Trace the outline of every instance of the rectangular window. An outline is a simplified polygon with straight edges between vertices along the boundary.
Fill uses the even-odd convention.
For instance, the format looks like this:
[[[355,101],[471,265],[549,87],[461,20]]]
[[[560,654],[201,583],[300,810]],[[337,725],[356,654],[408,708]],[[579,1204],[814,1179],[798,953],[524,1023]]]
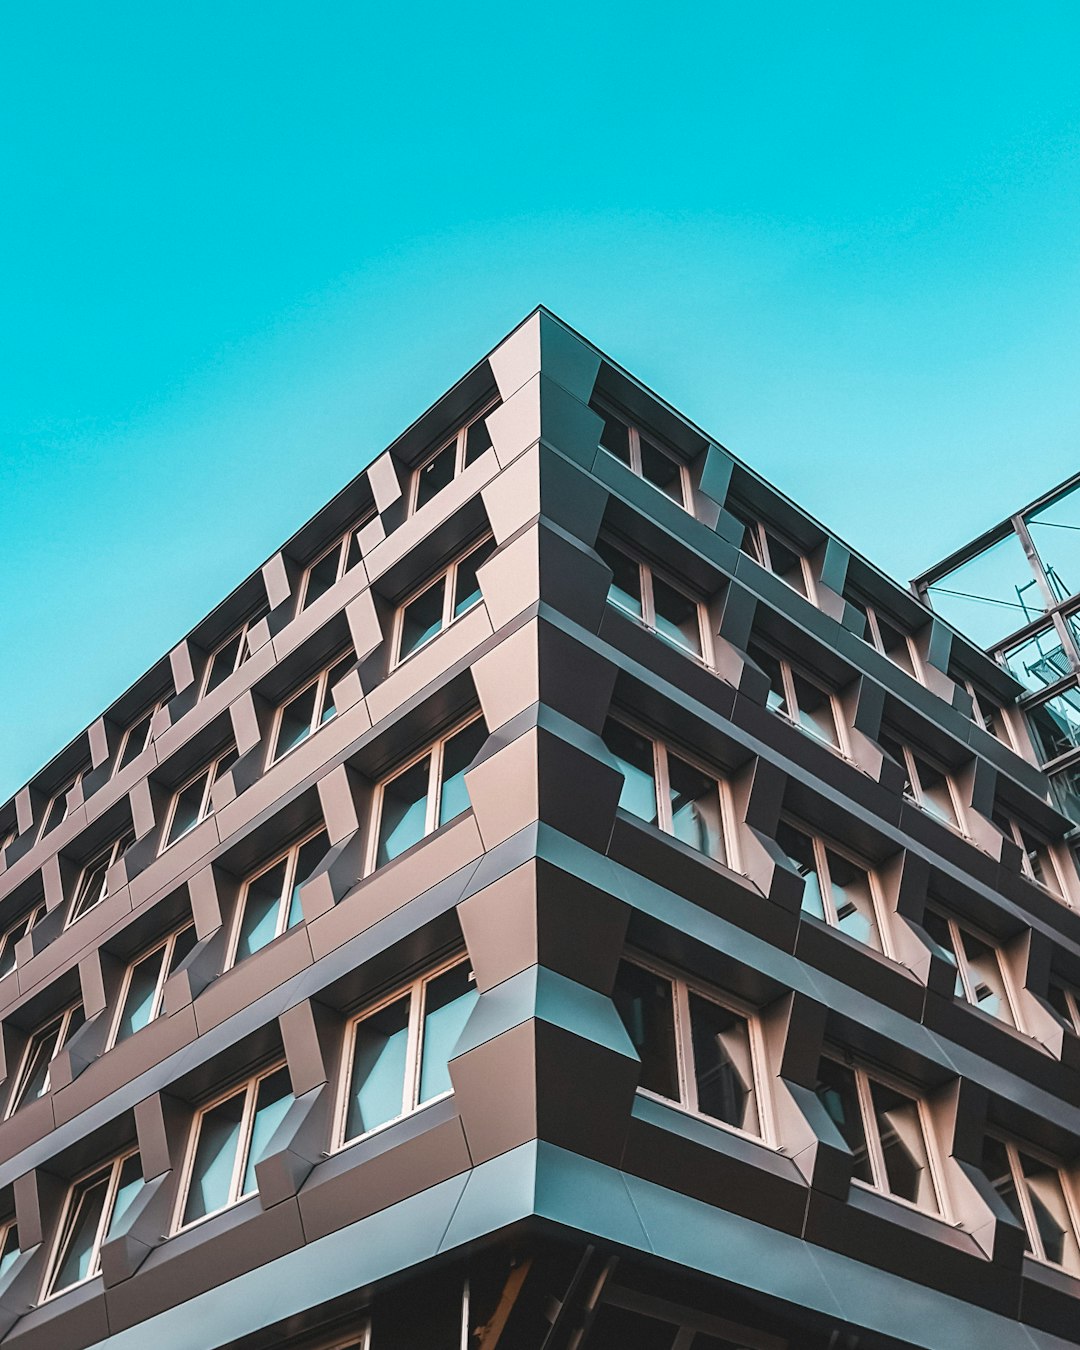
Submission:
[[[1076,1200],[1068,1174],[1062,1165],[1012,1142],[991,1136],[986,1136],[981,1169],[1027,1234],[1027,1252],[1038,1259],[1061,1267],[1074,1275],[1080,1274],[1080,1248]]]
[[[804,879],[802,909],[877,951],[888,952],[883,940],[884,926],[880,918],[881,908],[873,872],[849,853],[813,834],[788,819],[783,819],[777,829],[776,840],[795,869]]]
[[[194,925],[189,923],[174,932],[150,949],[130,965],[125,974],[119,1002],[119,1012],[108,1046],[115,1045],[156,1019],[163,1012],[163,995],[165,982],[195,946],[196,936]]]
[[[479,458],[492,444],[485,420],[497,405],[491,405],[460,429],[416,470],[413,477],[412,512],[418,511],[431,500],[460,473]]]
[[[257,1191],[255,1168],[294,1099],[287,1067],[283,1064],[268,1069],[203,1106],[195,1118],[182,1182],[174,1232],[183,1229],[225,1209]]]
[[[338,657],[325,669],[291,696],[277,711],[271,736],[271,752],[268,764],[274,763],[303,742],[336,714],[332,689],[356,663],[354,653],[351,649]]]
[[[161,705],[161,701],[157,701],[146,709],[124,732],[118,750],[115,773],[119,773],[138,757],[149,744],[153,719]]]
[[[482,597],[477,575],[478,570],[495,550],[494,538],[488,537],[475,546],[417,593],[400,606],[396,616],[393,648],[395,666],[429,642],[452,623],[479,603]]]
[[[99,1168],[77,1181],[68,1193],[60,1226],[56,1248],[44,1286],[43,1298],[49,1298],[92,1278],[100,1272],[100,1251],[105,1242],[117,1235],[121,1221],[142,1189],[143,1180],[139,1153],[132,1151]]]
[[[679,1105],[689,1111],[760,1137],[764,1134],[762,1103],[756,1068],[762,1054],[751,1019],[680,977],[661,973],[635,961],[623,960],[619,965],[614,994],[616,1008],[642,1062],[639,1089]]]
[[[1059,899],[1063,898],[1062,885],[1049,846],[1029,829],[1021,825],[1019,821],[1000,811],[994,811],[992,818],[994,823],[1003,834],[1017,844],[1021,851],[1021,866],[1023,874]]]
[[[29,932],[45,913],[45,903],[43,897],[25,911],[22,916],[9,926],[0,937],[0,978],[14,970],[16,966],[16,945]]]
[[[662,743],[653,740],[620,721],[608,718],[602,737],[623,774],[624,780],[619,802],[620,808],[662,829],[707,856],[726,864],[733,853],[729,843],[734,840],[734,809],[726,785],[679,755]]]
[[[208,661],[200,697],[204,696],[213,690],[244,663],[251,654],[250,641],[250,632],[253,626],[270,611],[268,605],[264,601],[252,615],[214,650]]]
[[[36,1029],[28,1039],[8,1101],[5,1118],[9,1117],[22,1106],[45,1095],[50,1090],[50,1066],[53,1058],[83,1024],[85,1020],[82,1002],[78,1000]]]
[[[19,1238],[17,1225],[14,1220],[9,1220],[0,1232],[0,1280],[1,1282],[20,1254]]]
[[[840,728],[843,724],[838,702],[832,693],[804,672],[757,641],[751,640],[747,647],[747,655],[762,669],[769,681],[770,688],[767,697],[767,706],[805,731],[834,748],[843,751]]]
[[[315,602],[360,561],[359,531],[374,517],[375,512],[369,512],[315,559],[306,569],[299,589],[298,614]]]
[[[76,887],[75,896],[67,923],[71,924],[102,902],[108,895],[108,872],[135,840],[134,830],[128,827],[105,849],[95,856],[83,867]]]
[[[942,1213],[943,1207],[931,1159],[930,1140],[932,1136],[921,1099],[898,1087],[870,1077],[865,1071],[826,1057],[820,1061],[816,1094],[853,1154],[853,1179],[933,1214]]]
[[[727,502],[724,509],[743,526],[743,536],[739,546],[741,551],[782,580],[798,593],[816,603],[814,583],[809,564],[798,548],[786,540],[778,530],[761,522],[735,502]]]
[[[627,554],[606,539],[600,539],[595,547],[597,552],[613,573],[608,595],[608,602],[648,626],[673,645],[701,659],[707,659],[708,628],[705,607],[674,584],[655,574],[650,567]]]
[[[942,950],[955,969],[954,996],[964,1000],[1010,1026],[1020,1027],[1007,967],[1001,952],[991,939],[979,936],[940,911],[929,908],[924,912],[923,927],[930,937]]]
[[[85,766],[64,783],[51,797],[44,812],[42,826],[37,838],[42,839],[64,821],[68,814],[68,796],[80,782],[86,770]]]
[[[162,852],[187,834],[212,813],[212,790],[215,783],[237,762],[238,754],[235,745],[228,745],[206,764],[174,794],[163,834]]]
[[[1001,704],[983,692],[969,679],[953,674],[952,678],[963,685],[972,698],[972,719],[1009,748],[1012,748]]]
[[[350,1023],[345,1040],[343,1086],[336,1137],[339,1144],[350,1143],[453,1091],[447,1064],[478,995],[468,962],[458,959],[451,965],[426,975],[365,1011]]]
[[[1048,988],[1048,1001],[1063,1023],[1074,1032],[1080,1035],[1080,992],[1073,986],[1051,976]]]
[[[367,862],[369,872],[393,860],[433,831],[469,808],[469,801],[463,776],[487,739],[487,730],[481,716],[460,726],[379,785],[376,791],[377,830],[373,831],[372,854]]]
[[[912,677],[921,680],[921,668],[919,654],[914,640],[901,626],[861,599],[849,594],[846,601],[862,614],[865,622],[864,640]]]
[[[322,861],[330,847],[325,828],[321,826],[298,841],[247,879],[242,885],[232,949],[226,969],[251,955],[303,920],[299,891]]]
[[[962,817],[959,800],[948,773],[925,755],[900,742],[883,729],[878,738],[878,743],[884,751],[900,764],[906,775],[905,796],[929,814],[954,829],[962,829]]]
[[[634,425],[615,412],[596,404],[590,404],[603,420],[603,427],[600,438],[600,447],[686,510],[691,511],[692,497],[688,470],[674,451],[661,446],[657,438]]]

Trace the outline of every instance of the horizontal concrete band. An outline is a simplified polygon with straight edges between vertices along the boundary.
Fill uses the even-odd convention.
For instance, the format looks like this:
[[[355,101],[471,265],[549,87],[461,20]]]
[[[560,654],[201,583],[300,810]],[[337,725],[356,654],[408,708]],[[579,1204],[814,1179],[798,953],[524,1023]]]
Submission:
[[[98,1350],[215,1350],[283,1320],[533,1216],[826,1316],[928,1350],[1067,1350],[1071,1343],[913,1283],[545,1143],[531,1142],[265,1265],[88,1348]]]

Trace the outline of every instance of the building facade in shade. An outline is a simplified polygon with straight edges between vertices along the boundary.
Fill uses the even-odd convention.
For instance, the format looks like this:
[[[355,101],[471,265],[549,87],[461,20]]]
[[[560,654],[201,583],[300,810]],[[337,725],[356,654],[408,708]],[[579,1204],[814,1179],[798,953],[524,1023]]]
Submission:
[[[1080,571],[1080,478],[1077,474],[923,574],[912,584],[923,599],[986,649],[1023,687],[1021,705],[1038,760],[1049,776],[1057,804],[1074,822],[1080,823]]]
[[[864,559],[555,317],[535,311],[0,810],[0,1344],[17,1350],[897,1350],[1057,1350],[1080,1342],[1080,892],[1068,832],[1017,705],[1027,686],[966,634]]]

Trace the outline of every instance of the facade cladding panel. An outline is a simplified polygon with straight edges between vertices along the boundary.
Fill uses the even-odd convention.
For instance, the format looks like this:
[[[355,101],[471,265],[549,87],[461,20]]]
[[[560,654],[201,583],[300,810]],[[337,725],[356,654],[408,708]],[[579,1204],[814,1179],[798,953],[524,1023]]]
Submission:
[[[546,311],[535,312],[0,811],[0,1341],[18,1350],[296,1348],[312,1350],[886,1350],[1028,1350],[1080,1344],[1080,878],[1023,716],[1024,684]]]

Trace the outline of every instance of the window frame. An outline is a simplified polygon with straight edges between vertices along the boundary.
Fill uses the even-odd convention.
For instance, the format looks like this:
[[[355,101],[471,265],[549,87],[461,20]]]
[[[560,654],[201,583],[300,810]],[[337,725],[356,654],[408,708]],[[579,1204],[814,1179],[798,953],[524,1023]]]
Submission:
[[[211,677],[218,655],[236,639],[239,638],[236,657],[231,670],[227,671],[215,685],[216,690],[252,656],[250,645],[250,629],[270,612],[268,602],[264,601],[243,621],[231,629],[225,638],[216,644],[208,656],[199,686],[199,702],[208,695]]]
[[[297,595],[295,616],[299,616],[308,605],[307,599],[310,577],[316,567],[336,550],[339,554],[335,577],[331,584],[331,588],[339,582],[350,569],[347,564],[352,544],[356,541],[357,553],[357,564],[361,561],[358,533],[375,518],[376,512],[373,508],[361,516],[329,545],[324,548],[305,565]]]
[[[673,1023],[675,1037],[676,1071],[680,1100],[676,1101],[638,1084],[636,1092],[655,1101],[675,1108],[713,1127],[723,1129],[757,1144],[776,1149],[780,1143],[773,1101],[769,1091],[768,1048],[759,1009],[725,991],[719,991],[697,977],[686,974],[633,948],[626,948],[620,959],[670,983],[672,987]],[[702,1112],[697,1105],[698,1095],[693,1052],[693,1030],[690,1000],[691,993],[744,1020],[747,1024],[751,1063],[760,1132],[756,1133]]]
[[[1068,981],[1052,973],[1048,982],[1048,992],[1047,1001],[1059,1020],[1063,1020],[1063,1015],[1053,1004],[1049,997],[1049,987],[1056,986],[1060,991],[1067,1007],[1067,1029],[1080,1036],[1080,989]]]
[[[998,812],[999,819],[994,822],[1002,832],[1016,844],[1021,853],[1021,872],[1031,882],[1059,902],[1068,903],[1069,894],[1064,883],[1064,879],[1049,841],[1044,840],[1028,827],[1027,832],[1036,845],[1030,850],[1024,838],[1025,827],[1010,813]],[[1031,852],[1043,852],[1045,862],[1040,859],[1040,865],[1044,871],[1049,870],[1054,884],[1037,878],[1031,859]],[[1008,832],[1001,828],[1004,821],[1008,824]]]
[[[41,1304],[63,1295],[90,1282],[101,1273],[100,1264],[101,1251],[113,1216],[123,1165],[131,1157],[139,1154],[137,1143],[106,1163],[101,1163],[77,1176],[68,1185],[55,1236],[53,1240],[42,1286]],[[110,1174],[105,1200],[92,1245],[89,1273],[81,1279],[60,1289],[53,1288],[60,1266],[67,1224],[72,1212],[72,1204],[77,1188],[106,1171],[107,1167]]]
[[[754,634],[750,643],[769,655],[780,667],[786,706],[795,710],[796,715],[781,709],[768,709],[817,743],[846,759],[851,760],[850,740],[841,702],[835,691],[823,681],[811,673],[801,664],[794,662],[768,641]],[[806,726],[798,715],[801,710],[794,679],[796,673],[828,698],[837,735],[837,741],[835,745]],[[753,660],[753,655],[748,652],[748,656]]]
[[[169,1237],[188,1231],[221,1214],[254,1195],[258,1195],[258,1190],[239,1193],[250,1155],[259,1086],[262,1081],[282,1069],[288,1070],[287,1060],[283,1055],[242,1080],[236,1081],[199,1104],[194,1111],[188,1135],[175,1204],[168,1232]],[[187,1204],[203,1118],[213,1109],[241,1093],[245,1094],[240,1130],[240,1140],[234,1161],[227,1203],[185,1224],[182,1217]]]
[[[792,813],[781,810],[780,820],[811,841],[818,880],[818,890],[826,916],[824,921],[830,929],[842,934],[867,950],[875,952],[896,963],[901,959],[895,950],[887,918],[890,911],[876,868],[867,860],[846,846],[823,834]],[[880,949],[859,941],[840,927],[827,855],[830,850],[860,870],[867,876],[876,927],[880,938]],[[808,912],[800,908],[800,919]]]
[[[145,707],[125,728],[117,749],[112,777],[116,776],[146,750],[151,743],[153,719],[163,705],[164,699],[157,699]],[[146,734],[143,744],[127,763],[124,762],[132,734],[144,721],[146,725]]]
[[[422,1102],[418,1101],[423,1063],[424,1026],[426,1011],[426,987],[448,971],[470,963],[468,953],[459,950],[404,984],[395,985],[390,991],[365,1004],[349,1017],[345,1030],[333,1113],[330,1153],[337,1153],[394,1126],[402,1120],[453,1095],[452,1087]],[[357,1030],[362,1023],[407,996],[410,1000],[402,1097],[403,1110],[391,1119],[351,1138],[345,1138]],[[413,1104],[404,1107],[406,1098]]]
[[[51,1090],[51,1063],[64,1047],[71,1033],[71,1023],[76,1012],[83,1009],[83,1002],[80,996],[38,1025],[28,1036],[20,1058],[18,1070],[13,1080],[4,1108],[3,1121],[10,1119],[23,1105],[22,1099],[28,1085],[35,1044],[55,1025],[60,1025],[55,1049],[48,1063],[44,1085],[38,1101]]]
[[[483,408],[463,423],[450,435],[440,439],[436,448],[424,457],[411,472],[407,516],[411,517],[419,508],[417,504],[422,473],[442,452],[453,444],[455,448],[454,467],[451,483],[466,469],[465,460],[467,447],[468,431],[476,422],[489,416],[500,404],[499,398],[495,398]]]
[[[212,800],[212,790],[218,780],[220,763],[230,755],[234,756],[233,764],[238,756],[238,748],[234,741],[230,741],[197,771],[178,786],[172,794],[161,836],[162,841],[158,851],[159,856],[188,836],[213,813]],[[196,820],[188,829],[173,839],[169,838],[181,794],[205,775],[206,780]]]
[[[853,602],[863,611],[867,621],[868,635],[866,639],[873,648],[899,669],[908,674],[918,682],[925,685],[925,671],[922,657],[914,637],[899,620],[894,620],[892,616],[884,613],[880,614],[877,607],[859,595]],[[901,638],[908,655],[910,670],[900,664],[891,654],[887,648],[881,629],[882,618]]]
[[[129,961],[122,980],[116,1008],[102,1054],[106,1053],[118,1044],[118,1035],[136,967],[159,951],[164,951],[160,970],[157,978],[153,1003],[153,1010],[147,1024],[153,1023],[164,1011],[164,987],[169,977],[169,970],[177,940],[181,934],[195,928],[193,919],[172,930],[162,938],[142,950]]]
[[[38,831],[36,842],[39,842],[68,819],[70,814],[67,797],[81,781],[89,768],[84,764],[76,773],[51,795],[42,816],[41,825]],[[54,808],[62,798],[64,810],[58,819],[50,823]]]
[[[31,931],[44,915],[46,911],[46,903],[43,895],[26,909],[19,918],[12,921],[0,934],[0,962],[5,957],[12,934],[20,927],[23,931],[15,941],[14,945]],[[17,961],[13,956],[12,969],[0,974],[0,979],[17,969]]]
[[[394,616],[391,639],[391,660],[389,670],[393,671],[424,650],[455,623],[462,619],[479,605],[484,603],[482,596],[459,615],[454,613],[457,582],[460,566],[488,542],[494,542],[494,535],[488,530],[467,546],[466,550],[440,571],[411,592],[398,604]],[[404,656],[400,654],[406,608],[440,583],[445,581],[441,621],[439,629]]]
[[[885,734],[902,752],[901,766],[905,772],[908,781],[902,796],[914,804],[929,817],[966,838],[971,838],[968,834],[966,816],[952,772],[932,755],[919,748],[917,752],[904,740],[890,730],[885,730]],[[955,818],[955,822],[947,821],[937,812],[925,804],[925,791],[917,768],[916,754],[941,775],[945,783]],[[890,754],[889,750],[882,747],[885,753]]]
[[[962,924],[949,912],[934,902],[925,907],[948,925],[955,970],[959,976],[964,993],[964,1003],[996,1023],[1027,1035],[1025,1021],[1020,1015],[1020,998],[1000,945],[996,939],[966,922]],[[970,967],[970,959],[963,944],[963,935],[966,932],[993,952],[1012,1023],[992,1014],[981,1006],[975,997],[975,984]],[[954,985],[953,999],[957,998]]]
[[[108,873],[118,860],[136,840],[133,826],[129,825],[113,839],[109,846],[100,850],[89,859],[80,870],[77,883],[73,890],[71,903],[64,927],[68,928],[109,898]],[[106,857],[108,859],[102,877],[100,890],[96,899],[90,904],[83,903],[90,891],[83,891],[88,879]]]
[[[268,770],[285,759],[304,744],[334,717],[322,721],[325,704],[330,691],[329,677],[336,668],[348,655],[353,654],[355,664],[355,649],[350,642],[327,662],[319,672],[291,691],[276,708],[272,722],[264,771]],[[313,686],[317,686],[313,711],[308,733],[304,738],[280,754],[275,754],[281,726],[286,709]],[[334,718],[338,714],[335,707]]]
[[[637,551],[624,545],[621,540],[606,532],[601,534],[598,542],[621,554],[638,568],[642,615],[635,615],[611,598],[610,587],[605,601],[624,616],[658,636],[671,647],[710,669],[716,669],[707,602],[682,583],[644,559]],[[700,652],[694,652],[672,640],[657,627],[653,579],[656,575],[666,585],[692,604],[696,612]]]
[[[279,850],[255,871],[245,875],[238,892],[238,898],[227,950],[227,957],[221,973],[234,969],[250,886],[282,862],[287,862],[279,900],[275,934],[260,951],[288,931],[287,922],[300,852],[305,844],[320,834],[328,834],[325,821],[320,820],[318,824],[296,836],[288,846]]]
[[[619,410],[616,405],[600,397],[590,402],[590,409],[602,417],[607,416],[613,417],[627,428],[630,459],[629,466],[598,440],[598,448],[611,458],[618,462],[682,509],[689,515],[693,516],[693,492],[689,466],[668,446],[663,437],[641,426],[629,415]],[[678,500],[647,478],[642,471],[641,439],[643,435],[649,445],[675,466],[678,476],[680,496]]]
[[[1080,1277],[1080,1271],[1075,1272],[1047,1257],[1028,1191],[1028,1186],[1019,1157],[1021,1151],[1056,1172],[1071,1226],[1073,1240],[1080,1249],[1080,1199],[1076,1194],[1070,1170],[1063,1162],[1037,1147],[989,1129],[985,1133],[1004,1148],[1009,1164],[1011,1181],[1021,1209],[1028,1248],[1023,1254],[1052,1269],[1060,1271],[1074,1280]],[[987,1177],[990,1184],[994,1185],[993,1178]]]

